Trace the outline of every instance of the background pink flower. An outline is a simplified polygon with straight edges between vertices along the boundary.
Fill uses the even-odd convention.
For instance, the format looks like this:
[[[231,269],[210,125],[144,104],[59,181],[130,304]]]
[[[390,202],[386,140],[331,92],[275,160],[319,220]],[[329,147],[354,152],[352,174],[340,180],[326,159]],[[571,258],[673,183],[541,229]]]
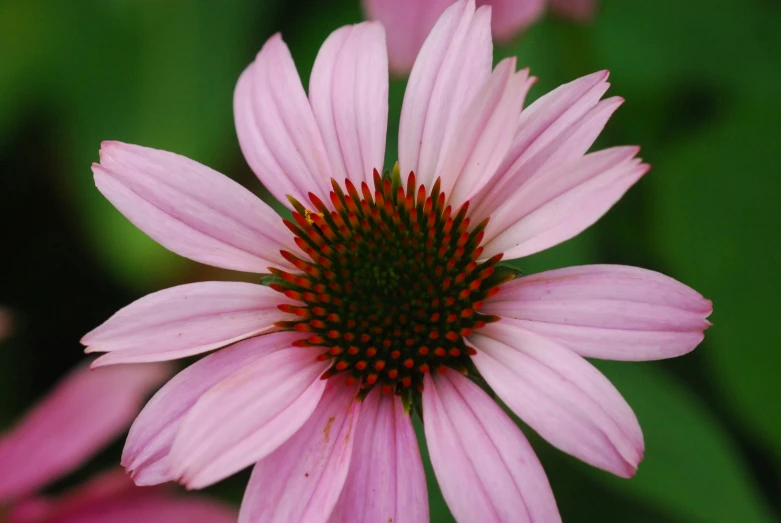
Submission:
[[[454,0],[361,0],[368,19],[379,20],[386,28],[390,67],[393,71],[400,74],[409,72],[422,45],[437,20],[447,7],[452,4]],[[506,41],[511,39],[538,19],[543,13],[548,0],[477,0],[477,5],[487,5],[492,7],[492,33],[495,38]],[[550,0],[551,9],[560,15],[579,21],[588,21],[594,13],[596,0]]]
[[[10,431],[0,436],[0,512],[4,504],[8,509],[8,523],[127,523],[143,521],[151,523],[227,523],[235,520],[235,512],[217,503],[201,498],[178,495],[165,488],[137,488],[122,470],[112,470],[96,475],[87,482],[59,496],[42,495],[38,493],[45,486],[75,470],[124,431],[138,412],[149,392],[170,374],[170,370],[162,364],[140,364],[90,371],[87,366],[80,366],[64,379]]]

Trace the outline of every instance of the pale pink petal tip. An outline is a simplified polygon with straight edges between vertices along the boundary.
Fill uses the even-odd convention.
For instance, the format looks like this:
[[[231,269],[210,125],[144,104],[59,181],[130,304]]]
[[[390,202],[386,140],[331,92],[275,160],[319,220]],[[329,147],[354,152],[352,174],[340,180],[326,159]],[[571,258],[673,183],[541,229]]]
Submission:
[[[459,135],[464,129],[459,123],[468,111],[473,118],[495,114],[499,117],[512,115],[497,113],[491,110],[497,102],[497,98],[483,99],[475,97],[485,86],[491,74],[493,49],[490,31],[490,11],[485,8],[475,10],[474,3],[461,1],[448,7],[432,29],[415,61],[404,96],[399,129],[399,162],[401,173],[414,171],[422,184],[430,187],[437,177],[441,177],[446,186],[451,187],[458,174],[445,166],[453,163],[448,155],[457,147]],[[468,132],[470,153],[480,137]],[[495,79],[494,95],[503,93],[501,79]],[[467,160],[459,150],[457,168],[466,165]]]
[[[649,170],[649,166],[636,157],[639,147],[627,146],[607,149],[585,155],[563,164],[555,164],[532,175],[511,194],[501,197],[505,200],[493,212],[485,233],[484,256],[488,257],[502,252],[505,259],[513,259],[529,255],[554,246],[575,236],[593,224],[603,215]],[[594,109],[598,111],[602,108],[598,105]],[[604,121],[598,124],[600,130]]]
[[[607,378],[587,361],[563,346],[513,324],[501,322],[487,326],[469,338],[478,352],[472,359],[481,374],[496,393],[520,418],[554,446],[594,466],[611,472],[622,477],[632,477],[643,457],[644,447],[643,437],[638,421],[631,408]]]
[[[492,30],[495,37],[499,40],[506,41],[510,40],[540,18],[544,11],[546,3],[545,0],[480,0],[480,3],[489,3],[492,7]]]
[[[306,202],[306,196],[310,190],[326,201],[329,189],[328,179],[332,175],[325,145],[290,52],[281,36],[278,32],[266,42],[253,61],[240,76],[234,92],[234,118],[240,147],[249,165],[267,189],[282,203],[289,206],[287,194],[302,202]]]
[[[169,375],[171,369],[163,363],[125,366],[91,371],[85,366],[79,367],[62,381],[9,432],[0,437],[0,501],[16,498],[28,494],[78,467],[126,429],[137,414],[150,391]]]
[[[223,268],[249,272],[267,272],[269,266],[289,266],[279,253],[289,242],[289,234],[276,213],[246,189],[230,179],[203,165],[174,153],[112,141],[102,142],[99,164],[93,164],[92,168],[96,185],[103,195],[136,226],[169,250],[193,260]]]
[[[209,351],[274,329],[274,323],[285,319],[289,316],[278,309],[281,295],[268,287],[244,282],[203,282],[183,285],[159,291],[144,297],[123,308],[101,325],[83,337],[81,343],[87,346],[85,352],[108,352],[95,361],[93,367],[119,363],[171,360]]]
[[[503,321],[511,323],[555,341],[586,357],[621,360],[654,360],[680,356],[693,350],[703,339],[705,330],[712,325],[706,318],[712,313],[712,303],[696,291],[672,278],[653,271],[632,267],[613,265],[589,265],[549,271],[517,279],[502,286],[499,294],[486,303],[485,312],[503,317]]]
[[[373,169],[382,170],[384,161],[388,114],[388,60],[385,31],[379,22],[364,22],[359,24],[345,26],[333,32],[320,48],[310,78],[309,97],[314,115],[323,138],[330,163],[333,178],[340,183],[349,178],[357,187],[364,181],[373,186]]]

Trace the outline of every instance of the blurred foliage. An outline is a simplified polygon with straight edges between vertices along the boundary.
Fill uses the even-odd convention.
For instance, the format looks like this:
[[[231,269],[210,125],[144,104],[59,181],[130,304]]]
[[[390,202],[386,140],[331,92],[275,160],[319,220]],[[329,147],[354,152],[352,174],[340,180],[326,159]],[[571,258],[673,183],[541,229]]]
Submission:
[[[514,55],[539,78],[528,102],[562,83],[598,69],[611,69],[612,91],[628,100],[607,128],[598,146],[639,143],[653,169],[604,219],[581,236],[551,250],[517,262],[524,273],[583,263],[627,263],[659,270],[689,284],[714,301],[713,326],[696,352],[675,361],[651,364],[599,363],[635,408],[646,436],[646,458],[634,480],[620,480],[561,454],[526,429],[548,472],[565,522],[778,522],[781,488],[781,338],[774,322],[779,311],[781,250],[779,242],[781,178],[775,156],[781,136],[781,5],[776,1],[670,0],[626,2],[604,0],[592,26],[572,26],[547,17],[510,45],[497,49],[497,57]],[[0,2],[0,207],[5,243],[0,302],[13,308],[18,323],[15,336],[0,350],[0,425],[7,423],[80,357],[78,337],[122,305],[152,289],[192,279],[245,277],[206,269],[169,253],[137,231],[95,191],[89,167],[103,139],[116,139],[179,152],[231,175],[261,195],[265,193],[242,160],[232,123],[232,91],[239,74],[272,32],[283,31],[306,85],[319,45],[335,27],[362,19],[357,0],[228,1],[82,0],[75,2],[7,0]],[[405,81],[392,80],[387,165],[395,161],[397,123]],[[452,520],[428,466],[433,521]],[[214,492],[238,502],[247,474],[215,487]],[[116,448],[100,459],[115,461]]]

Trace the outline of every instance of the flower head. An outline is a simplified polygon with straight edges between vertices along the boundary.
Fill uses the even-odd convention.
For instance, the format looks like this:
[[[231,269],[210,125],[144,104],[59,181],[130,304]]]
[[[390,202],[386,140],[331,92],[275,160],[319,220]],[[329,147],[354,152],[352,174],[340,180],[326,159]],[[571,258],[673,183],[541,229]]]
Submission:
[[[227,507],[202,499],[177,496],[165,489],[142,489],[135,486],[122,471],[113,469],[97,475],[85,483],[59,497],[53,497],[36,494],[41,488],[74,470],[125,430],[138,412],[146,395],[170,374],[163,364],[145,364],[110,368],[93,371],[84,366],[77,368],[66,378],[12,430],[0,436],[0,516],[3,516],[3,505],[8,505],[8,519],[0,519],[9,523],[42,523],[69,522],[92,523],[141,521],[175,523],[227,523],[235,519],[235,513]]]
[[[149,403],[132,426],[122,460],[138,485],[176,480],[199,489],[254,464],[239,521],[427,521],[426,483],[409,412],[421,413],[432,462],[446,500],[459,521],[558,521],[558,511],[542,467],[522,433],[476,381],[491,387],[526,423],[560,449],[620,476],[632,476],[643,456],[643,439],[636,417],[615,388],[582,356],[631,360],[658,359],[687,353],[701,341],[712,305],[695,291],[659,273],[623,266],[583,266],[517,278],[498,261],[532,254],[571,238],[596,221],[648,169],[628,146],[586,154],[621,98],[600,99],[608,88],[606,72],[598,72],[556,89],[521,112],[525,93],[534,81],[509,58],[493,68],[489,9],[463,0],[447,8],[423,46],[411,74],[401,114],[398,168],[382,173],[386,138],[388,74],[384,30],[374,21],[341,28],[325,40],[314,66],[307,98],[287,48],[278,35],[270,39],[238,81],[234,101],[238,140],[250,166],[269,190],[293,212],[285,221],[238,184],[195,162],[170,153],[113,142],[104,143],[93,170],[98,188],[134,223],[173,252],[223,268],[262,273],[262,285],[233,282],[194,283],[157,292],[125,307],[83,339],[89,352],[106,352],[95,364],[166,360],[216,350],[174,377]]]
[[[425,40],[439,18],[448,6],[452,5],[454,0],[361,0],[367,17],[382,22],[388,33],[388,49],[390,57],[390,66],[393,71],[402,74],[409,72]],[[477,5],[490,6],[493,11],[491,24],[494,37],[503,41],[508,41],[540,18],[546,7],[546,0],[477,0]],[[595,0],[550,0],[551,9],[561,16],[578,21],[586,21],[591,18],[595,9]]]

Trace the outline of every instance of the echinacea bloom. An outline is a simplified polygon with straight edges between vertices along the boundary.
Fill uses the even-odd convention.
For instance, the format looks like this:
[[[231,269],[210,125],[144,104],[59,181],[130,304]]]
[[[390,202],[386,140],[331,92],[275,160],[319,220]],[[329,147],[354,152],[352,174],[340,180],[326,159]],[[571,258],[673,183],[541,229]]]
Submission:
[[[600,99],[608,88],[606,72],[594,73],[554,90],[521,112],[524,95],[534,81],[509,58],[492,68],[490,9],[462,0],[447,9],[426,41],[412,71],[401,112],[398,170],[382,175],[387,123],[388,70],[383,26],[373,21],[340,28],[325,41],[314,64],[307,98],[287,47],[278,35],[271,38],[238,80],[233,103],[239,142],[249,165],[269,190],[293,212],[289,222],[235,182],[198,163],[172,153],[107,141],[93,170],[97,187],[124,215],[162,245],[193,260],[228,269],[264,274],[260,284],[225,282],[187,284],[151,294],[122,309],[83,339],[88,352],[103,352],[96,365],[175,359],[215,350],[176,376],[152,398],[131,428],[122,462],[140,486],[177,480],[192,488],[204,488],[254,463],[239,522],[340,521],[426,522],[428,518],[427,490],[410,411],[421,413],[432,463],[446,501],[458,521],[559,522],[557,506],[541,465],[520,429],[472,378],[481,377],[516,414],[555,446],[591,464],[624,477],[632,476],[643,455],[643,439],[636,416],[614,386],[583,357],[646,361],[685,354],[701,342],[712,304],[693,290],[659,273],[631,267],[605,265],[576,267],[517,278],[497,262],[532,254],[571,238],[595,222],[648,170],[633,147],[617,147],[586,154],[621,98]]]
[[[429,33],[446,8],[452,4],[454,0],[362,0],[364,11],[369,19],[376,20],[382,23],[386,29],[390,68],[396,73],[405,74],[410,71],[417,55]],[[501,41],[508,41],[527,28],[541,17],[548,3],[552,11],[563,17],[580,22],[586,22],[592,18],[597,0],[538,0],[477,0],[477,5],[489,6],[493,9],[492,22],[493,36]]]
[[[113,469],[97,475],[85,483],[58,497],[36,494],[41,488],[76,469],[124,431],[139,411],[146,396],[170,374],[163,364],[143,364],[90,371],[86,365],[76,369],[67,377],[15,427],[6,434],[0,434],[0,522],[7,523],[189,523],[230,523],[236,519],[235,511],[212,501],[196,497],[176,495],[167,488],[139,488],[132,483],[121,469]]]

